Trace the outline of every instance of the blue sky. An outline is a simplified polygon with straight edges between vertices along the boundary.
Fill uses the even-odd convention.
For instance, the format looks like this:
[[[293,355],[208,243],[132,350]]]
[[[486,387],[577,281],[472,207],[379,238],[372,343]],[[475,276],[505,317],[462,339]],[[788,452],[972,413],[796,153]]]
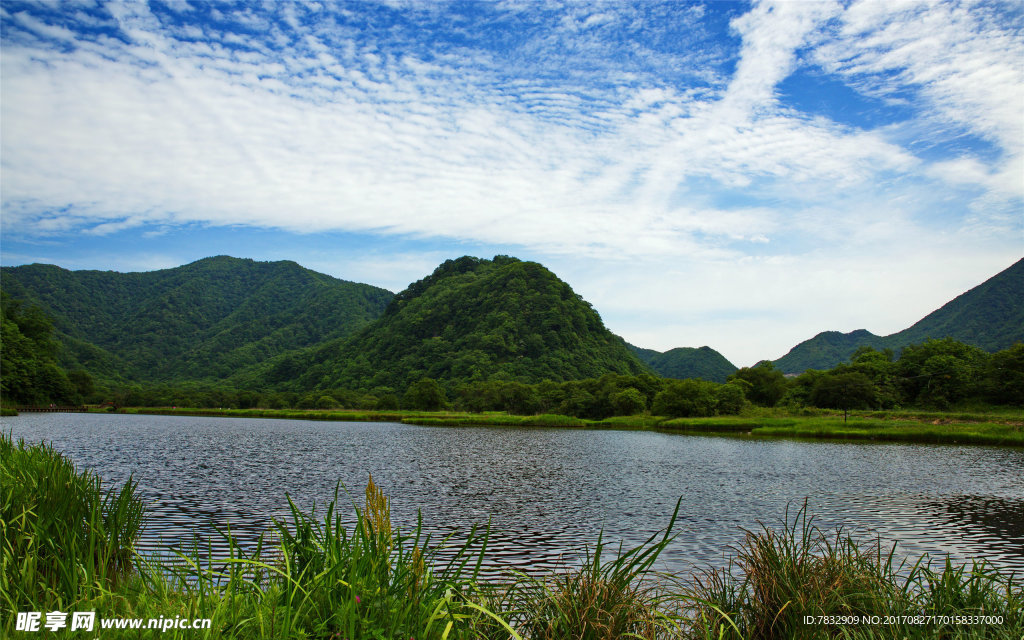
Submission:
[[[403,2],[3,2],[0,6],[2,37],[0,262],[7,265],[49,261],[71,269],[151,270],[221,254],[265,260],[289,259],[334,276],[400,290],[449,257],[506,254],[543,262],[595,306],[611,330],[644,348],[711,345],[739,366],[778,356],[821,330],[896,332],[1024,255],[1024,4],[1006,3],[860,2]]]

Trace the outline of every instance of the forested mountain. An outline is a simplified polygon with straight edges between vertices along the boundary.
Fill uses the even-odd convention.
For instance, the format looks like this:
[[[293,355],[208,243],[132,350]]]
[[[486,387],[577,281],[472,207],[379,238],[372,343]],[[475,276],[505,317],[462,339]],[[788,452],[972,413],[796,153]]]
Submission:
[[[425,377],[436,380],[449,389],[460,383],[498,378],[530,383],[548,379],[558,381],[597,377],[607,373],[637,374],[648,370],[628,349],[623,340],[606,329],[596,311],[560,279],[540,264],[503,256],[488,260],[468,256],[444,262],[431,274],[395,296],[381,317],[348,339],[339,339],[301,353],[286,354],[236,378],[241,386],[260,382],[293,390],[392,387],[400,391]]]
[[[797,373],[810,369],[829,369],[844,361],[848,361],[857,348],[867,346],[881,350],[886,348],[898,351],[911,344],[919,344],[931,338],[939,339],[948,337],[993,352],[1009,348],[1016,342],[1024,341],[1024,258],[1010,267],[954,299],[905,330],[883,337],[862,329],[845,334],[833,331],[825,332],[799,344],[783,357],[774,362],[776,367],[786,373]]]
[[[729,375],[737,371],[737,367],[718,352],[707,346],[698,348],[680,347],[664,352],[628,345],[631,351],[657,374],[669,378],[682,379],[695,378],[724,383]]]
[[[348,335],[377,318],[394,295],[384,289],[344,281],[303,268],[294,262],[261,262],[218,255],[176,268],[149,272],[71,271],[51,265],[35,264],[1,269],[0,286],[7,295],[38,307],[53,320],[56,339],[63,344],[61,363],[68,369],[84,369],[100,379],[137,382],[223,379],[241,368],[250,367],[280,353]]]
[[[45,404],[53,402],[67,404],[80,401],[82,392],[91,391],[91,378],[83,372],[77,370],[69,376],[55,361],[60,348],[53,336],[53,324],[39,307],[27,306],[20,301],[12,299],[6,292],[0,292],[0,389],[0,400],[18,404]]]

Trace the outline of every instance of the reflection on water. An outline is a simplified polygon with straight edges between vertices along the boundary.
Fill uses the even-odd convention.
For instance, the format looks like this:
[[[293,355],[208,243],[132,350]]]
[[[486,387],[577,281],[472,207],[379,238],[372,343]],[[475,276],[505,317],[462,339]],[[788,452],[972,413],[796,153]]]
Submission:
[[[1024,571],[1024,473],[1024,450],[1009,448],[743,440],[629,431],[486,428],[428,428],[390,423],[342,423],[186,417],[82,414],[35,414],[3,419],[1,428],[29,441],[48,440],[82,466],[96,469],[107,481],[122,482],[133,473],[153,515],[145,533],[147,546],[188,538],[193,528],[203,533],[230,523],[233,536],[252,544],[275,517],[287,517],[287,493],[302,510],[326,506],[339,483],[353,493],[341,501],[358,505],[369,473],[391,498],[395,524],[409,530],[421,509],[425,529],[437,538],[491,522],[488,560],[497,565],[543,568],[573,557],[603,529],[606,540],[637,544],[666,525],[678,498],[682,497],[675,540],[662,556],[662,569],[686,572],[711,564],[721,566],[746,529],[780,522],[788,508],[794,512],[806,498],[819,526],[827,530],[838,526],[897,547],[900,555],[950,554],[958,561],[982,556],[1003,567]]]
[[[974,539],[991,541],[1014,548],[1018,556],[1024,557],[1024,497],[1005,498],[975,495],[957,495],[930,503],[940,517],[945,516],[947,525],[971,532]]]

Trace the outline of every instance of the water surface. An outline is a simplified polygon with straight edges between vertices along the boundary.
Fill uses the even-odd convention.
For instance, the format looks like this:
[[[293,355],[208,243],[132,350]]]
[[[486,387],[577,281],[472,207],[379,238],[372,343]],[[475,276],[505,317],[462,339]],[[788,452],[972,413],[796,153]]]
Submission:
[[[414,426],[392,423],[351,423],[260,419],[84,414],[28,414],[1,420],[3,430],[30,441],[47,440],[81,466],[94,469],[107,480],[120,483],[133,474],[153,515],[145,533],[144,547],[186,539],[194,528],[201,533],[228,523],[243,540],[254,540],[274,516],[287,515],[286,493],[304,510],[328,502],[339,482],[353,493],[348,502],[360,503],[368,475],[392,498],[392,518],[399,527],[411,528],[420,509],[426,530],[441,535],[491,521],[491,563],[541,569],[572,557],[603,528],[605,539],[637,544],[666,525],[678,499],[682,498],[674,541],[662,557],[661,568],[685,573],[707,565],[724,566],[731,547],[743,541],[742,528],[757,529],[759,522],[776,525],[805,501],[822,528],[844,527],[865,538],[879,536],[903,555],[949,554],[958,560],[985,557],[1003,568],[1024,571],[1024,449],[971,446],[749,440],[636,431]]]

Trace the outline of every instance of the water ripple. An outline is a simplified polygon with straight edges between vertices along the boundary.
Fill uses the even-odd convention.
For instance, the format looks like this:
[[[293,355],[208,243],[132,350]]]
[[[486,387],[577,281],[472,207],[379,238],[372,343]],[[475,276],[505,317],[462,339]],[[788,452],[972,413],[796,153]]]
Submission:
[[[451,533],[459,541],[473,524],[491,526],[488,560],[493,567],[549,568],[576,559],[602,530],[606,540],[635,546],[666,525],[678,498],[682,497],[675,540],[662,556],[660,569],[686,573],[708,565],[725,566],[730,548],[742,543],[745,530],[779,524],[788,509],[793,513],[805,499],[822,529],[841,527],[867,539],[878,539],[908,556],[949,554],[959,561],[983,557],[1004,568],[1024,571],[1024,453],[1021,449],[903,444],[755,441],[631,431],[488,428],[428,428],[390,423],[358,423],[84,414],[32,414],[3,419],[1,428],[29,441],[48,440],[78,463],[117,484],[134,475],[152,514],[141,546],[147,550],[226,527],[244,544],[252,545],[276,518],[288,517],[287,494],[301,510],[323,509],[341,483],[343,504],[360,504],[368,475],[391,496],[394,523],[408,531],[421,511],[425,530],[438,540]]]

